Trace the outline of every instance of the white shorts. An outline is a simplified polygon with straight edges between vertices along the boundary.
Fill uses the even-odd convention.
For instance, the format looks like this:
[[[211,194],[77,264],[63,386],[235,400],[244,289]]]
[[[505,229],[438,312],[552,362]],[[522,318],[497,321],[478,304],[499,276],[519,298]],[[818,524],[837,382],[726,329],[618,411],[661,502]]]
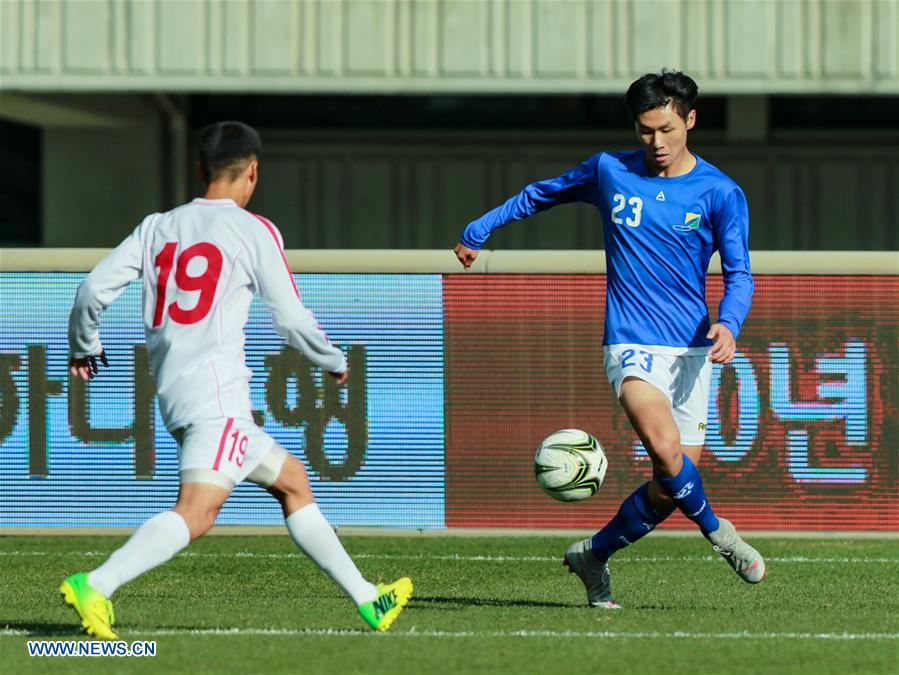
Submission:
[[[267,486],[276,480],[287,454],[275,440],[251,420],[238,418],[221,418],[194,423],[173,432],[173,436],[179,445],[179,471],[183,482],[209,482],[230,488],[246,479]],[[184,480],[191,477],[200,477],[195,480]],[[220,474],[217,478],[209,472]]]
[[[650,383],[664,393],[672,406],[672,413],[679,430],[682,445],[703,445],[705,440],[711,373],[711,363],[708,358],[708,348],[686,348],[678,355],[673,348],[626,344],[604,346],[604,364],[608,378],[619,398],[622,383],[626,377],[635,377]]]

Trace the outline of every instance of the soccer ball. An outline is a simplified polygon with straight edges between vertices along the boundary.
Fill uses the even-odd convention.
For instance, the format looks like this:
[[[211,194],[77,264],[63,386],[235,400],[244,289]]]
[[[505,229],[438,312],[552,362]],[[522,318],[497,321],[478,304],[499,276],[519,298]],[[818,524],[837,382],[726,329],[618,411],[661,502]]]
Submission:
[[[600,488],[609,465],[600,443],[589,433],[575,429],[565,429],[549,435],[540,445],[536,453],[534,463],[536,479],[539,485],[546,494],[559,501],[579,501],[591,496]]]

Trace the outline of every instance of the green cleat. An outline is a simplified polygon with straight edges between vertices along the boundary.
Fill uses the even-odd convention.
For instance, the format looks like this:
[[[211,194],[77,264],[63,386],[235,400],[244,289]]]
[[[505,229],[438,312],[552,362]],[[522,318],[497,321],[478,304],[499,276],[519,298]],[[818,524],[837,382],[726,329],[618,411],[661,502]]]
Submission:
[[[59,589],[65,602],[75,610],[79,617],[87,635],[102,639],[115,640],[119,637],[112,630],[115,620],[111,601],[98,591],[89,585],[87,573],[78,573],[65,579]]]
[[[359,613],[372,629],[381,632],[387,631],[407,603],[413,592],[413,585],[411,579],[404,577],[390,584],[377,584],[378,596],[373,600],[359,606]]]

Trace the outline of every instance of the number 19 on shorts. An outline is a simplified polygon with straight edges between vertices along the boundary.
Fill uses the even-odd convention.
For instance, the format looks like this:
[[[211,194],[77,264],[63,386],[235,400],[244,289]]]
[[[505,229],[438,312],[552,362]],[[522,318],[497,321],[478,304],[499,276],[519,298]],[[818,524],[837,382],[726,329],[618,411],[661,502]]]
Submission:
[[[243,466],[247,453],[249,440],[248,435],[242,432],[239,428],[235,428],[234,423],[234,418],[228,418],[220,438],[218,452],[212,468],[217,471],[223,461],[231,463],[239,468]]]

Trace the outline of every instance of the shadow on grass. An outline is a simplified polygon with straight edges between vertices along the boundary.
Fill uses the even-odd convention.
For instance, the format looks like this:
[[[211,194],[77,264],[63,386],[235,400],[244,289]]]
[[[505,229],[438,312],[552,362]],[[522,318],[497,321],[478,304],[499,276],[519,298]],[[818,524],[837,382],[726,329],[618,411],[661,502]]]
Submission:
[[[442,609],[473,607],[550,607],[567,608],[580,606],[567,603],[526,600],[517,600],[485,598],[452,597],[430,596],[413,596],[408,605],[411,608],[425,608],[431,606],[438,606]]]

